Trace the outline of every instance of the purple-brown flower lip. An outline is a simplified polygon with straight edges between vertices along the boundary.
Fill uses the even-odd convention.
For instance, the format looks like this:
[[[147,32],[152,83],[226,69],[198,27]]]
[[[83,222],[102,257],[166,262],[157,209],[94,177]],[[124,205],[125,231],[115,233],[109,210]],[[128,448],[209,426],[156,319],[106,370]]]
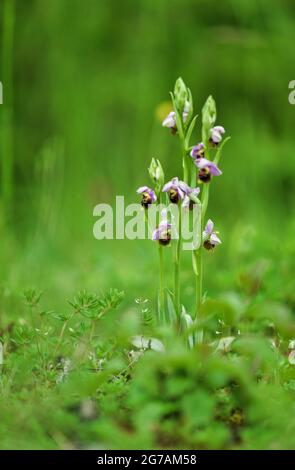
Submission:
[[[214,231],[214,224],[213,222],[210,218],[207,222],[207,223],[203,232],[203,246],[208,250],[210,250],[214,248],[218,245],[222,243],[218,236],[217,237],[218,232]]]
[[[141,203],[143,207],[147,209],[149,206],[151,204],[157,200],[157,198],[154,190],[150,188],[147,186],[143,186],[139,188],[138,187],[137,193],[142,195],[142,198]]]
[[[221,171],[215,163],[207,159],[203,158],[198,158],[196,159],[195,160],[195,164],[199,170],[198,178],[200,182],[206,183],[210,182],[212,176],[219,176],[223,173]]]
[[[189,189],[188,185],[184,182],[178,179],[178,177],[173,177],[172,180],[165,184],[162,191],[167,193],[169,194],[169,198],[172,203],[177,203],[181,200],[183,200]]]
[[[204,144],[201,142],[194,146],[193,147],[190,153],[190,154],[192,158],[203,158],[204,156],[205,151]]]
[[[158,243],[165,246],[169,244],[171,240],[171,229],[172,225],[168,222],[167,217],[167,212],[165,208],[161,213],[161,220],[157,228],[154,230],[152,240],[160,242]]]

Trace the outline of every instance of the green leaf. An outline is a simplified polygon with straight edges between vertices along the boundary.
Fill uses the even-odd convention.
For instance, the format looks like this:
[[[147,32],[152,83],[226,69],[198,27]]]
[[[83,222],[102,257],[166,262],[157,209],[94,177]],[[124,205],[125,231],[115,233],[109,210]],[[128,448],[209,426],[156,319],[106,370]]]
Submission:
[[[196,115],[191,121],[187,130],[186,135],[186,147],[190,146],[189,145],[190,140],[192,132],[193,132],[196,122],[198,115]]]
[[[222,153],[223,148],[225,145],[231,138],[232,137],[228,136],[219,144],[218,150],[214,159],[214,163],[217,164],[219,163]]]
[[[180,317],[181,321],[181,325],[184,332],[186,332],[187,335],[188,345],[191,350],[195,345],[196,343],[196,339],[195,332],[193,331],[194,323],[192,317],[187,313],[184,306],[182,306],[181,316]]]
[[[172,296],[172,295],[167,289],[166,294],[166,300],[167,310],[166,319],[167,323],[171,325],[176,323],[177,318],[176,311],[175,312],[174,302]]]

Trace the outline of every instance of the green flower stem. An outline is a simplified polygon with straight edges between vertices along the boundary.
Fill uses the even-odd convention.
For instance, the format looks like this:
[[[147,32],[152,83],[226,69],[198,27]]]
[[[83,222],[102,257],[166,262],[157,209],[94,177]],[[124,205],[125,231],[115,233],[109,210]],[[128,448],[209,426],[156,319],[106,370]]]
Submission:
[[[164,305],[165,301],[164,294],[164,265],[163,252],[163,248],[164,247],[159,244],[158,248],[159,260],[159,313],[158,311],[159,319],[160,321],[164,320],[163,315],[164,317]]]
[[[165,304],[164,283],[164,264],[163,247],[159,242],[158,246],[159,266],[159,286],[158,307],[158,318],[160,322],[164,321],[165,317]],[[159,202],[160,206],[162,203],[162,194],[160,191],[157,195]],[[158,212],[157,217],[157,225],[159,224],[160,220],[160,215]],[[148,216],[146,215],[147,220],[148,220]]]
[[[188,184],[190,175],[190,171],[188,157],[184,148],[183,153],[183,178],[184,182]]]
[[[188,151],[189,153],[189,145],[188,136],[187,136],[184,131],[184,136],[180,140],[183,159],[183,181],[188,184],[189,184],[191,173],[191,160]]]
[[[42,364],[43,369],[45,372],[46,365],[44,355],[39,341],[36,323],[35,322],[35,316],[37,316],[37,312],[34,311],[32,306],[29,306],[29,310],[30,314],[32,327],[33,331],[33,335],[35,342],[37,350],[40,360]]]
[[[201,214],[202,223],[203,225],[204,223],[205,217],[208,205],[209,197],[209,184],[205,184],[204,187],[202,194],[202,216]],[[204,228],[202,224],[202,230]]]
[[[181,311],[180,286],[180,276],[181,254],[182,232],[182,207],[180,202],[178,207],[179,211],[178,224],[178,238],[176,244],[175,252],[174,269],[174,295],[175,309],[178,319],[180,319]],[[190,176],[190,162],[187,153],[187,138],[185,133],[183,129],[180,134],[180,139],[182,154],[183,176],[183,181],[188,184]]]
[[[165,310],[165,305],[164,282],[164,264],[163,247],[159,242],[158,246],[159,266],[159,283],[158,306],[158,319],[160,323],[164,320]],[[149,222],[148,213],[146,209],[144,209],[144,215],[147,227],[149,232],[152,233],[152,229]],[[159,204],[163,203],[162,202],[162,195],[158,193]],[[160,221],[160,216],[161,215],[157,214],[157,218],[156,225],[158,225]]]
[[[163,250],[163,246],[159,244],[158,250],[159,258],[159,313],[160,319],[164,321],[165,317],[165,306],[164,285],[164,261]],[[162,193],[160,189],[158,196],[160,206],[162,203]],[[160,218],[160,214],[158,214],[158,219],[161,219]],[[158,221],[159,224],[159,220]]]
[[[193,254],[193,259],[194,269],[196,277],[196,287],[195,285],[196,293],[196,305],[195,318],[200,320],[203,291],[203,267],[202,252],[203,248],[202,239],[202,235],[204,228],[204,222],[207,208],[208,204],[209,194],[209,184],[205,184],[202,191],[201,205],[200,228],[200,244],[197,250]],[[204,333],[200,332],[200,337],[201,339]]]
[[[191,166],[191,178],[190,185],[193,189],[196,185],[197,179],[197,169],[194,163]]]
[[[175,250],[174,269],[174,294],[175,310],[178,318],[180,318],[181,309],[180,298],[180,278],[179,274],[180,270],[181,250],[181,228],[182,224],[181,217],[181,206],[179,210],[178,231],[178,238],[176,242]]]

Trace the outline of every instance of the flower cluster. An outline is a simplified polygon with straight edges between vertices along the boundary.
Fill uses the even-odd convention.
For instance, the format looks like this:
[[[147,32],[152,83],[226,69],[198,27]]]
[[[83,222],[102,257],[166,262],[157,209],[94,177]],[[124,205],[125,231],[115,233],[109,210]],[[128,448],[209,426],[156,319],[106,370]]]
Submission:
[[[169,219],[167,209],[161,211],[160,221],[154,230],[152,238],[159,244],[159,318],[165,318],[165,295],[163,279],[164,277],[162,247],[170,244],[175,227],[178,235],[172,245],[173,252],[174,278],[174,284],[173,303],[178,321],[184,320],[191,324],[192,318],[188,321],[188,315],[184,314],[180,298],[180,272],[181,244],[185,237],[181,232],[185,220],[193,221],[193,231],[196,236],[196,243],[192,244],[192,265],[196,278],[196,310],[195,317],[199,314],[202,302],[202,258],[199,251],[203,249],[212,250],[222,243],[211,219],[203,227],[209,200],[209,184],[214,176],[219,176],[223,174],[218,166],[224,144],[229,138],[222,140],[226,130],[220,125],[215,125],[216,117],[216,106],[213,97],[209,96],[202,110],[202,118],[201,141],[194,146],[190,146],[190,141],[196,122],[196,118],[193,114],[193,105],[192,94],[180,77],[176,82],[174,90],[171,94],[173,109],[163,121],[162,125],[170,129],[173,134],[177,134],[181,143],[183,175],[180,179],[177,175],[165,183],[165,176],[159,160],[153,158],[149,169],[153,189],[148,186],[142,186],[137,191],[142,197],[141,203],[147,212],[152,204],[172,203],[172,208],[180,211],[179,216],[176,220],[171,209]],[[197,217],[191,216],[189,210],[198,205]],[[187,211],[185,219],[180,216],[183,210]],[[149,213],[145,212],[147,220]],[[177,227],[173,226],[177,220]]]
[[[186,209],[192,209],[194,204],[199,204],[200,202],[198,196],[200,192],[200,187],[192,188],[187,184],[175,177],[165,184],[161,190],[162,192],[167,194],[171,203],[175,204],[182,203],[182,207]],[[167,211],[162,211],[161,216],[162,219],[158,227],[154,232],[153,240],[157,240],[160,244],[165,245],[169,244],[171,237],[171,224],[167,224]],[[141,203],[144,208],[148,209],[150,205],[157,201],[156,191],[147,186],[138,187],[137,193],[142,195]]]
[[[194,163],[198,169],[198,181],[201,183],[207,183],[211,181],[211,176],[220,176],[222,173],[217,164],[205,158],[205,146],[203,142],[201,142],[192,147],[190,155],[193,159]],[[216,146],[220,143],[222,139],[222,135],[225,133],[225,129],[221,126],[216,126],[210,129],[210,136],[209,141],[212,145]]]
[[[206,158],[205,151],[205,146],[202,141],[191,148],[190,155],[193,159],[193,161],[196,166],[198,170],[198,181],[201,183],[207,183],[211,181],[211,176],[220,176],[222,173],[217,164],[213,162]],[[216,126],[210,129],[209,140],[209,144],[214,147],[218,146],[218,144],[222,141],[222,137],[225,132],[224,126]]]

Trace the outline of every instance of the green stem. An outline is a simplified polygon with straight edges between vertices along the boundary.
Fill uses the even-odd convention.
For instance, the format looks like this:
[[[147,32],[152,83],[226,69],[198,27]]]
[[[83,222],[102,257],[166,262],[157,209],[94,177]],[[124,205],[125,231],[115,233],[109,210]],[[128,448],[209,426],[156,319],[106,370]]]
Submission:
[[[200,315],[200,310],[202,302],[202,290],[203,278],[202,280],[203,274],[203,270],[202,249],[202,245],[197,252],[196,261],[197,267],[196,286],[196,315]]]
[[[195,165],[196,164],[192,164],[191,169],[191,181],[190,185],[193,189],[196,185],[197,179],[197,169]]]
[[[195,251],[194,255],[194,259],[196,279],[196,305],[195,318],[200,320],[203,292],[203,267],[202,252],[203,248],[202,239],[202,235],[204,228],[204,222],[207,208],[208,204],[209,194],[209,186],[208,184],[203,187],[201,202],[201,209],[199,233],[201,238],[199,248]],[[203,334],[200,330],[199,342],[202,342]]]
[[[202,197],[202,213],[201,217],[202,221],[202,229],[204,228],[203,226],[207,209],[208,205],[209,197],[209,184],[206,184],[203,190]]]
[[[73,313],[64,323],[61,329],[60,335],[59,335],[56,347],[54,352],[54,356],[56,356],[57,352],[59,349],[61,345],[64,334],[67,326],[70,320],[72,319],[73,315]]]
[[[35,321],[33,307],[29,306],[29,310],[30,314],[32,327],[33,331],[33,335],[36,345],[37,350],[41,363],[42,363],[43,371],[45,371],[45,365],[46,367],[45,360],[40,344],[38,336],[37,327]]]
[[[188,158],[185,151],[184,150],[183,159],[183,178],[184,182],[188,184],[189,180],[189,171]]]
[[[179,274],[180,270],[181,240],[181,223],[182,225],[181,216],[181,208],[180,206],[179,211],[178,238],[176,242],[175,256],[174,267],[174,290],[175,310],[178,318],[180,318],[181,309],[180,300],[180,279]]]
[[[90,348],[91,346],[91,345],[93,338],[95,330],[96,324],[96,320],[92,320],[91,329],[90,328],[89,342]]]
[[[159,256],[159,311],[158,313],[160,322],[165,319],[164,318],[165,313],[164,308],[164,270],[163,251],[163,247],[159,244],[158,250]]]

